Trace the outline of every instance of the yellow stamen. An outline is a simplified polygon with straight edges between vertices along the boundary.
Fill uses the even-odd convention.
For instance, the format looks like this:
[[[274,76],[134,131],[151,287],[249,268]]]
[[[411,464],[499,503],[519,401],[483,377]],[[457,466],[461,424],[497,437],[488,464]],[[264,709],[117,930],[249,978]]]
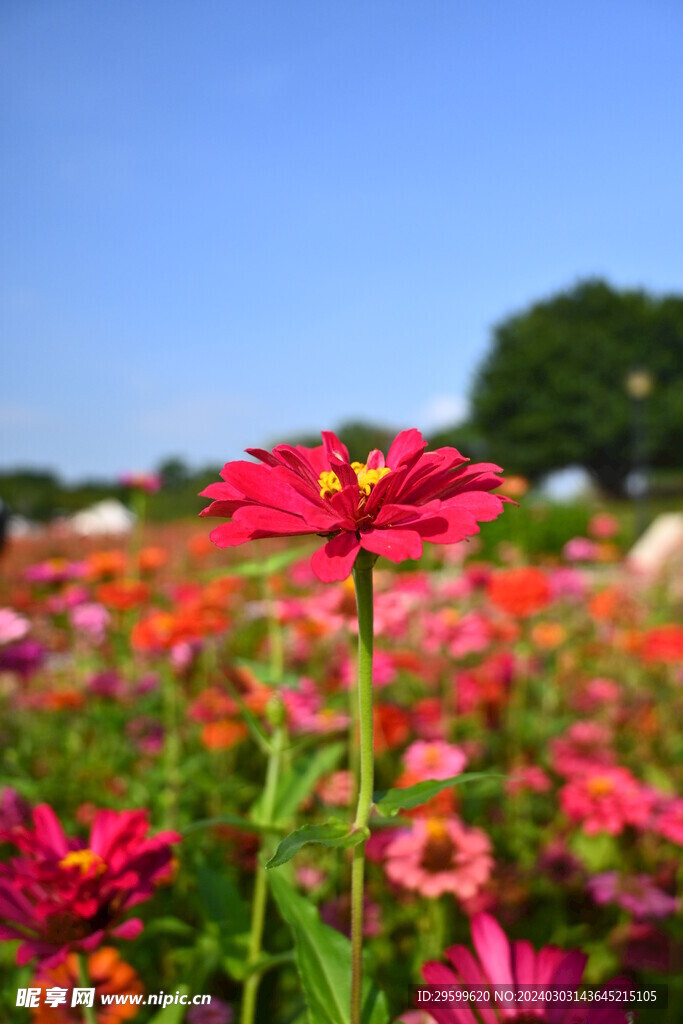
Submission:
[[[376,469],[368,469],[365,463],[354,462],[350,465],[356,475],[360,492],[366,495],[370,494],[373,487],[386,475],[391,472],[390,467],[383,467]],[[342,487],[337,474],[333,471],[324,471],[319,478],[320,494],[322,498],[330,497],[335,493],[341,491]]]
[[[81,873],[86,874],[94,865],[96,875],[100,875],[106,871],[106,865],[103,859],[96,853],[89,849],[83,849],[70,852],[59,861],[59,867],[68,869],[75,867],[79,868]]]
[[[590,779],[587,786],[589,792],[591,796],[598,797],[607,795],[613,791],[614,785],[610,779],[605,777],[598,776]]]

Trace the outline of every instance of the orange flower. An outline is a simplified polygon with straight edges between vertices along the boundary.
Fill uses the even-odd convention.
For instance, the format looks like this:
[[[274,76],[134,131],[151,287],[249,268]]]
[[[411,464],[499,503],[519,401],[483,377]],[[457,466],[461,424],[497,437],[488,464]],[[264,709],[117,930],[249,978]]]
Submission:
[[[139,1007],[129,1002],[104,1007],[100,1005],[101,995],[124,995],[135,996],[144,994],[144,989],[134,969],[122,959],[114,948],[105,946],[89,956],[87,970],[89,982],[96,989],[95,1000],[98,1024],[119,1024],[136,1016]],[[34,984],[42,989],[41,1005],[32,1011],[32,1024],[82,1024],[83,1012],[81,1007],[70,1007],[70,991],[67,1004],[54,1007],[44,1004],[44,992],[53,987],[72,989],[80,986],[78,958],[77,954],[70,954],[66,961],[57,967],[36,976]]]
[[[96,551],[88,556],[87,561],[90,578],[94,580],[122,575],[125,571],[126,565],[126,559],[124,554],[121,550]]]
[[[551,594],[549,582],[542,570],[531,567],[521,567],[502,570],[495,573],[489,581],[487,588],[489,598],[495,606],[512,615],[522,617],[534,614],[546,606],[550,602]]]
[[[147,584],[131,579],[122,579],[102,584],[96,590],[97,599],[105,606],[120,611],[126,611],[140,606],[149,600],[151,592]]]
[[[139,554],[138,559],[139,568],[141,572],[153,573],[159,570],[167,563],[169,555],[165,548],[157,546],[150,546],[142,549]]]
[[[227,719],[208,723],[203,727],[201,734],[201,740],[206,749],[219,751],[230,749],[245,738],[247,734],[247,727],[242,723]]]
[[[560,623],[546,622],[539,622],[533,626],[531,633],[531,637],[534,644],[539,648],[543,650],[552,650],[558,647],[566,640],[567,634],[565,629]]]
[[[131,644],[136,651],[162,651],[169,650],[178,644],[196,642],[209,635],[214,635],[224,631],[228,624],[227,618],[219,611],[196,604],[180,607],[175,613],[156,611],[137,622],[133,628],[131,635]]]
[[[634,620],[636,610],[633,600],[622,590],[615,586],[610,586],[593,596],[588,606],[590,616],[599,621],[628,623]]]

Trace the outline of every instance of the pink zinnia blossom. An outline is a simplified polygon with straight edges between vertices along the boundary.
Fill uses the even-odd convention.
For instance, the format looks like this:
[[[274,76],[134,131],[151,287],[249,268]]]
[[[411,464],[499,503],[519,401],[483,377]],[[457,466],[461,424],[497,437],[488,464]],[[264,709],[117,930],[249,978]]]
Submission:
[[[224,482],[212,484],[201,494],[214,500],[201,514],[232,518],[212,531],[210,537],[220,547],[236,546],[256,538],[319,534],[328,538],[324,546],[315,552],[310,565],[323,583],[348,578],[360,549],[397,561],[420,558],[423,541],[441,544],[455,543],[479,531],[478,522],[493,520],[502,512],[505,499],[489,493],[503,483],[494,464],[467,465],[467,460],[454,448],[441,448],[429,453],[419,430],[401,431],[390,447],[386,457],[378,450],[371,451],[365,463],[351,463],[347,447],[331,432],[322,432],[323,445],[313,448],[279,445],[270,452],[260,449],[247,449],[261,464],[239,461],[226,464],[221,473]]]
[[[432,960],[422,967],[426,983],[433,986],[453,986],[460,990],[480,986],[504,986],[507,990],[523,986],[540,989],[556,984],[564,988],[576,988],[581,981],[588,956],[577,950],[566,951],[554,946],[548,946],[536,951],[528,940],[510,941],[496,920],[488,913],[478,913],[471,920],[471,934],[476,956],[464,945],[454,945],[444,952],[450,966]],[[498,1024],[502,1021],[553,1024],[626,1024],[626,1014],[618,1005],[603,1000],[594,1006],[549,1002],[541,1006],[497,1007],[492,1004],[475,1004],[486,1024]],[[475,1024],[474,1006],[450,1003],[443,1008],[429,1007],[437,1024]],[[632,987],[626,979],[615,979],[609,986]]]
[[[467,757],[460,747],[438,740],[430,741],[417,740],[407,749],[404,755],[404,764],[407,771],[418,781],[430,779],[440,780],[461,774],[467,762]]]
[[[325,733],[347,728],[350,719],[345,713],[324,707],[323,698],[312,679],[301,677],[298,689],[282,688],[281,695],[286,709],[288,722],[293,733]]]
[[[129,909],[149,898],[158,884],[168,879],[172,868],[172,843],[180,841],[179,834],[168,832],[149,838],[147,815],[142,811],[100,810],[94,818],[88,843],[67,838],[52,809],[44,803],[33,810],[34,829],[19,827],[0,832],[0,842],[8,842],[19,849],[21,855],[0,866],[0,939],[22,940],[17,952],[17,965],[23,965],[36,956],[42,967],[49,968],[63,962],[71,951],[89,952],[98,948],[106,937],[135,938],[144,927],[140,919],[120,920]]]
[[[549,791],[551,787],[551,781],[543,769],[536,765],[528,765],[513,770],[513,772],[506,781],[505,786],[506,791],[510,794],[527,791],[541,793]]]
[[[29,621],[24,617],[10,608],[0,608],[0,645],[2,645],[23,639],[29,631],[30,627]]]
[[[316,787],[316,793],[322,802],[331,806],[346,807],[350,805],[353,788],[353,777],[351,772],[347,770],[341,770],[332,773],[321,780]]]
[[[562,552],[565,560],[574,562],[581,561],[593,561],[597,558],[598,550],[598,545],[593,541],[587,538],[579,537],[574,537],[565,544]]]
[[[656,817],[653,828],[660,835],[674,843],[683,846],[683,798],[677,798],[666,802],[663,809]]]
[[[667,917],[676,912],[680,903],[677,899],[655,885],[648,875],[628,876],[620,876],[615,870],[594,876],[588,882],[588,888],[594,900],[600,905],[615,904],[641,919]]]
[[[481,829],[468,827],[456,818],[446,819],[423,819],[417,818],[409,831],[402,831],[385,849],[385,871],[390,881],[428,897],[437,897],[448,891],[461,900],[467,900],[476,895],[489,878],[494,864],[489,837]]]
[[[649,822],[655,800],[654,795],[624,768],[618,767],[594,770],[569,781],[560,792],[560,800],[563,811],[574,821],[580,823],[587,834],[606,832],[613,835],[621,833],[626,826],[643,827]]]
[[[104,637],[111,618],[109,611],[101,604],[92,602],[77,605],[70,610],[70,620],[73,627],[76,631],[80,632],[96,643],[101,643]]]
[[[567,777],[589,773],[594,773],[603,768],[610,768],[615,764],[616,756],[610,745],[611,741],[611,731],[600,722],[576,722],[565,733],[551,741],[550,746],[554,771]]]

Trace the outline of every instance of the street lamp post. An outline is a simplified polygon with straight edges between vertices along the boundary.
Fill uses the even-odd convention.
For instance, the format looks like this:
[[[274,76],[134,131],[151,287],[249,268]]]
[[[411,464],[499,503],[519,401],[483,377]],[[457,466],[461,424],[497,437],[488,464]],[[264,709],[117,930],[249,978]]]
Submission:
[[[634,503],[634,517],[636,538],[643,533],[647,525],[647,500],[649,489],[647,435],[645,413],[645,404],[654,387],[654,378],[646,369],[634,369],[626,376],[625,389],[631,400],[632,438],[632,467],[628,482],[628,489]]]

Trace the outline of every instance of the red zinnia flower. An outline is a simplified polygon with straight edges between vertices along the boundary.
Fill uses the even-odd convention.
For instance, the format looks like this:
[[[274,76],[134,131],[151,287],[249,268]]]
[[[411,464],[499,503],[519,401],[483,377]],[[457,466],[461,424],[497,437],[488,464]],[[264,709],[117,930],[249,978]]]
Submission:
[[[94,819],[88,844],[67,837],[49,805],[39,805],[33,812],[34,829],[19,827],[0,833],[0,841],[12,843],[23,854],[0,866],[0,939],[21,939],[16,961],[21,966],[36,956],[44,969],[61,964],[72,951],[90,952],[98,948],[105,936],[134,939],[142,929],[142,921],[138,919],[120,920],[127,910],[150,897],[157,885],[167,880],[172,869],[172,843],[181,840],[176,833],[168,832],[149,838],[147,817],[144,811],[99,810]]]
[[[502,484],[497,465],[488,464],[467,465],[467,460],[454,448],[441,448],[429,453],[419,431],[412,429],[399,433],[385,457],[378,449],[369,454],[366,463],[350,462],[348,450],[333,432],[322,432],[323,445],[313,448],[280,444],[270,452],[260,449],[247,449],[261,464],[239,461],[226,464],[221,473],[224,482],[211,484],[201,495],[215,499],[200,515],[232,518],[212,531],[211,538],[218,547],[236,546],[257,538],[318,534],[329,539],[313,556],[311,566],[323,583],[348,578],[360,549],[398,561],[421,557],[423,541],[452,544],[478,532],[477,522],[495,519],[502,511],[505,498],[488,493]]]
[[[542,570],[532,567],[521,567],[501,570],[492,576],[488,584],[488,596],[494,605],[514,616],[524,617],[532,615],[547,606],[551,599],[551,590],[549,580]]]

